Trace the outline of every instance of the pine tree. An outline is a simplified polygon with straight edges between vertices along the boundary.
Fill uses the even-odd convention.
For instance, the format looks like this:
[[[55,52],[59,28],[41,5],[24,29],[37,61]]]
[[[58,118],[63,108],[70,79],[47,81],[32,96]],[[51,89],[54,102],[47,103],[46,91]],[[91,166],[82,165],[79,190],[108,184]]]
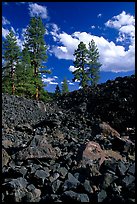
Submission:
[[[48,70],[42,70],[46,67],[44,66],[43,66],[42,62],[47,60],[47,56],[46,52],[47,48],[44,40],[45,30],[44,24],[43,23],[40,17],[33,17],[30,19],[30,23],[27,29],[26,34],[26,41],[25,46],[28,50],[30,54],[31,60],[31,66],[33,67],[34,73],[34,82],[36,89],[35,97],[37,101],[40,96],[40,92],[42,92],[43,86],[43,84],[41,78],[41,73],[50,73],[50,71]]]
[[[15,36],[13,31],[11,29],[9,33],[6,37],[6,39],[3,43],[3,54],[4,64],[2,70],[2,91],[7,93],[12,94],[14,95],[15,93],[16,86],[15,86],[16,68],[18,66],[20,55],[20,50],[17,44],[17,41],[16,36]]]
[[[74,66],[76,69],[73,73],[74,74],[74,78],[73,81],[80,80],[80,84],[83,88],[87,85],[88,79],[88,77],[86,73],[87,61],[86,62],[87,58],[87,53],[88,51],[85,44],[83,42],[79,42],[81,43],[79,44],[77,49],[75,50],[74,55],[75,57]]]
[[[74,78],[73,81],[78,80],[80,80],[80,85],[84,88],[90,83],[91,86],[93,86],[97,84],[99,77],[99,69],[101,66],[101,64],[99,62],[99,54],[97,46],[95,44],[94,40],[90,40],[92,41],[89,43],[88,49],[87,49],[85,44],[82,42],[79,44],[77,49],[75,50],[74,55],[75,56],[74,67],[77,69],[72,73],[74,74]]]
[[[57,85],[55,89],[55,97],[57,97],[61,95],[61,91],[59,87],[59,85]]]
[[[33,71],[33,67],[31,65],[30,53],[29,53],[27,48],[24,47],[23,51],[22,49],[21,57],[21,61],[17,67],[16,71],[17,75],[17,79],[16,77],[17,82],[17,86],[16,91],[18,95],[21,95],[27,97],[32,98],[35,93],[34,76]]]
[[[89,42],[88,53],[88,57],[87,62],[88,60],[87,66],[88,64],[87,72],[89,77],[90,85],[92,86],[96,85],[99,79],[99,73],[101,65],[99,62],[99,52],[97,46],[95,44],[94,40],[91,40],[90,44]]]
[[[62,94],[69,92],[69,90],[67,80],[65,77],[62,84]]]

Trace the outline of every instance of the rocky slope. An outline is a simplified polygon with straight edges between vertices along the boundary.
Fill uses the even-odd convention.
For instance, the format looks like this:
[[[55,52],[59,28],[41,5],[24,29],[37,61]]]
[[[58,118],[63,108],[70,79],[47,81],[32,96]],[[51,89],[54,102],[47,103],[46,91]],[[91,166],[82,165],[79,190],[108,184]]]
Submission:
[[[2,198],[3,202],[50,202],[66,202],[64,201],[103,203],[115,201],[124,202],[135,202],[135,76],[117,78],[112,81],[108,81],[93,88],[88,87],[84,90],[75,91],[62,96],[55,101],[46,104],[15,96],[10,96],[6,94],[2,94],[2,184]]]

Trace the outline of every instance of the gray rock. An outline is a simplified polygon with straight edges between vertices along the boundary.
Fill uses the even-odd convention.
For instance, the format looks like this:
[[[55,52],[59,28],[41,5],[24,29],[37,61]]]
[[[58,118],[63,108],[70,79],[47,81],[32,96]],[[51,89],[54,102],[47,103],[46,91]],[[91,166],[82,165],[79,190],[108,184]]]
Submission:
[[[89,180],[85,180],[85,182],[83,184],[85,191],[89,193],[93,193],[93,190],[90,184],[90,181]]]
[[[65,167],[60,167],[58,170],[58,174],[59,172],[62,179],[63,177],[63,180],[66,176],[68,172],[68,171]]]
[[[118,164],[118,168],[117,166],[118,170],[118,172],[120,176],[121,176],[125,175],[126,169],[127,171],[127,167],[121,160]]]
[[[68,189],[68,190],[71,189],[76,189],[77,187],[80,183],[71,173],[68,173],[68,179],[66,180],[65,181],[63,185],[63,189],[64,191]]]
[[[50,173],[49,175],[49,171],[40,170],[36,170],[34,177],[40,180],[40,182],[41,180],[44,185],[44,182],[45,178],[49,177]]]
[[[51,183],[55,181],[55,180],[59,178],[59,173],[53,173],[53,175],[49,177],[49,179]]]
[[[101,190],[98,194],[98,202],[102,202],[107,196],[107,194],[105,190]]]
[[[129,167],[128,172],[130,174],[135,175],[135,163],[133,164]]]
[[[80,193],[82,194],[74,192],[70,190],[69,191],[65,191],[63,195],[63,196],[65,200],[65,201],[69,199],[69,200],[81,202],[89,202],[89,198],[87,194]]]
[[[126,187],[128,187],[131,183],[135,181],[135,177],[131,175],[128,175],[122,180]]]
[[[56,158],[56,155],[54,150],[50,144],[49,144],[44,136],[42,136],[36,135],[38,136],[34,136],[34,137],[30,143],[30,145],[26,148],[18,152],[17,152],[16,156],[16,160],[23,160],[37,158]]]
[[[62,182],[59,180],[55,180],[52,184],[52,189],[53,193],[56,193],[58,190]]]
[[[118,177],[116,175],[108,173],[105,173],[104,176],[102,188],[105,189],[110,186],[111,183],[115,181]]]

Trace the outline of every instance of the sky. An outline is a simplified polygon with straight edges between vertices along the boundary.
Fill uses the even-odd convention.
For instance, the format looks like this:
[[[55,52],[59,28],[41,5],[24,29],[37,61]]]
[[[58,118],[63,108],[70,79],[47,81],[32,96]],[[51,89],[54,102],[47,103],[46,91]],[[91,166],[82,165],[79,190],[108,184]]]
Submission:
[[[98,83],[103,83],[110,79],[113,80],[119,76],[127,76],[135,73],[135,2],[2,2],[2,40],[5,40],[6,36],[11,28],[16,36],[18,44],[21,50],[23,49],[24,33],[31,17],[36,16],[41,16],[45,29],[45,34],[44,38],[47,46],[47,54],[48,58],[45,64],[47,68],[51,70],[51,74],[42,75],[42,80],[45,85],[45,91],[54,92],[57,85],[61,88],[63,79],[67,78],[69,90],[72,91],[80,88],[79,81],[75,82],[71,82],[74,76],[72,73],[75,69],[73,62],[74,60],[74,52],[77,48],[79,44],[82,40],[88,47],[88,43],[93,39],[98,48],[99,53],[100,55],[99,60],[102,65],[100,69],[100,78]]]

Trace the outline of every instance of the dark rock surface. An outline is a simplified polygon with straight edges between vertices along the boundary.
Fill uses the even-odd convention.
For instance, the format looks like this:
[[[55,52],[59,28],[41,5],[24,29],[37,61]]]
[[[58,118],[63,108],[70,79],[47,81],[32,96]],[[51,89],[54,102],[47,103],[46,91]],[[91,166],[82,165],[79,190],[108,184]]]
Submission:
[[[75,91],[61,96],[55,101],[48,103],[38,102],[21,97],[2,94],[2,189],[2,202],[60,202],[73,201],[77,203],[82,202],[100,203],[114,202],[135,203],[135,76],[129,77],[117,78],[112,81],[108,81],[93,88],[88,87],[84,90]]]

